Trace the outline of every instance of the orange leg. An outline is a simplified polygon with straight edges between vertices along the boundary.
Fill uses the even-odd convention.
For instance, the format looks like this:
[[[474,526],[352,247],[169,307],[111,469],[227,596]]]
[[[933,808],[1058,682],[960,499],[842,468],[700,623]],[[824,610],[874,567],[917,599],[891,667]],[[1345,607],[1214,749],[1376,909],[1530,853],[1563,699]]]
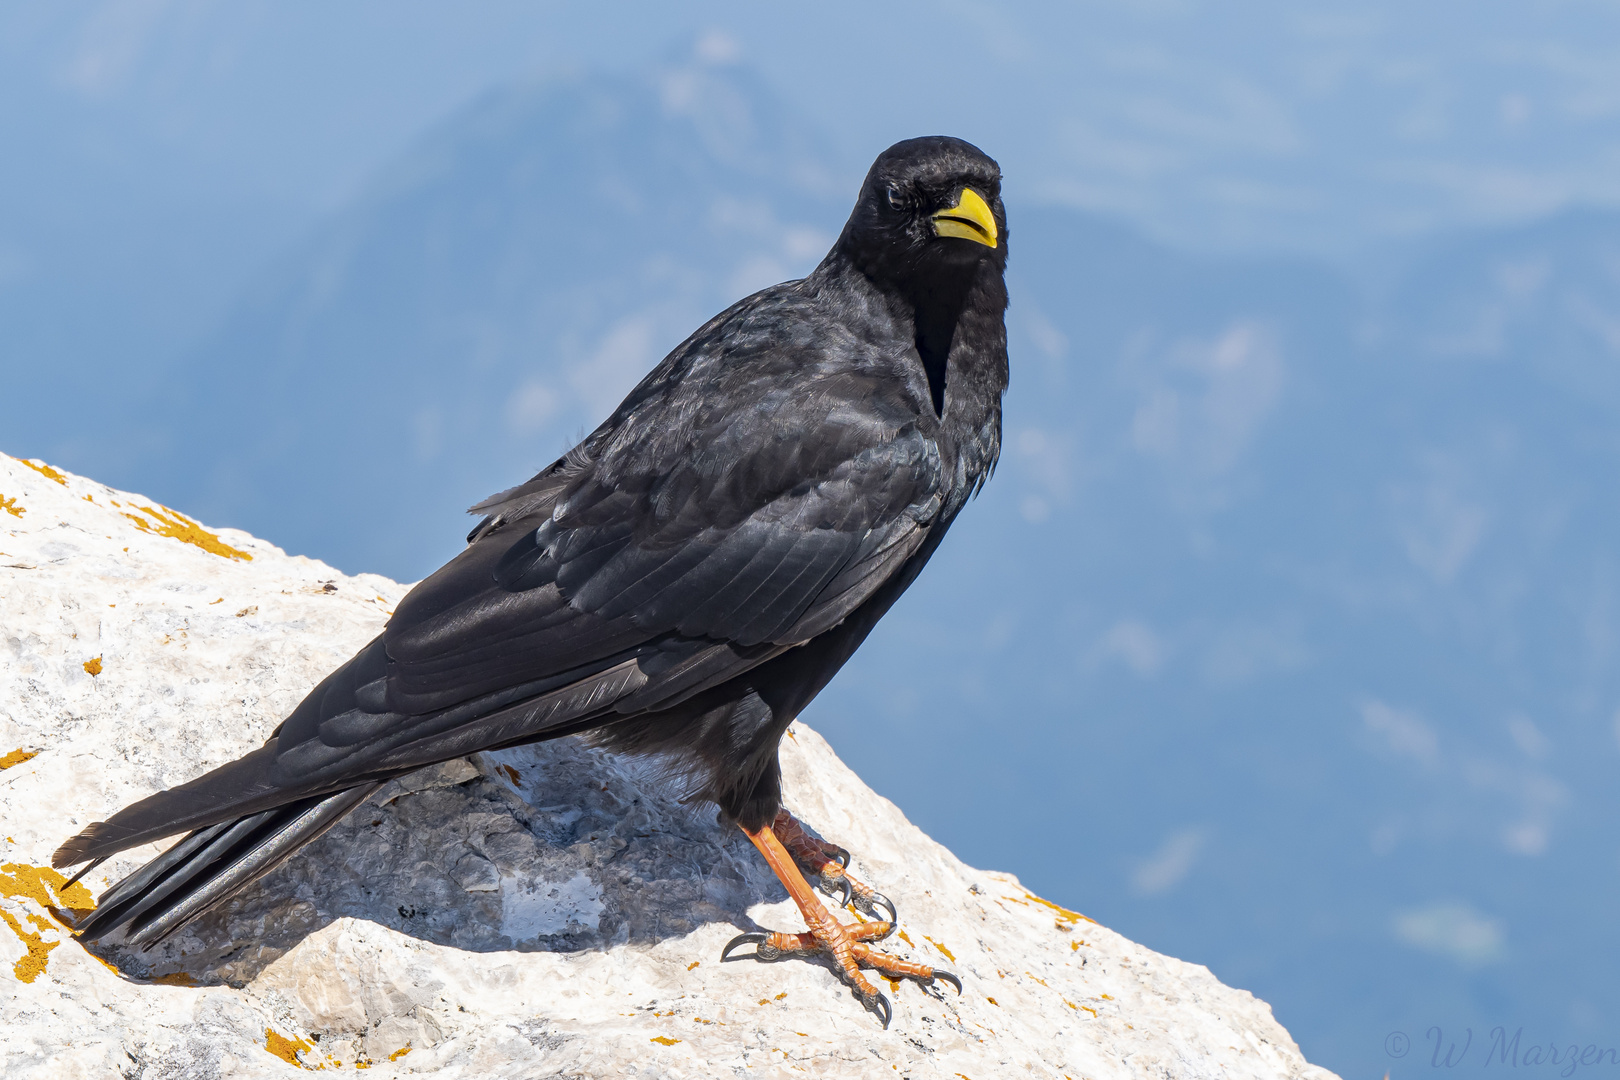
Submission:
[[[744,830],[795,902],[809,929],[803,933],[772,932],[743,934],[731,941],[722,952],[722,962],[736,946],[752,942],[759,960],[774,960],[790,954],[826,953],[831,957],[845,982],[853,988],[865,1005],[880,1016],[886,1028],[893,1012],[887,999],[859,970],[865,966],[894,978],[905,977],[927,982],[936,979],[952,982],[960,993],[961,981],[948,971],[906,961],[873,948],[866,942],[887,936],[894,928],[892,920],[841,925],[819,900],[796,863],[794,855],[773,828],[783,819],[780,814],[776,822],[757,831]],[[836,861],[823,849],[831,846],[808,837],[789,815],[789,835],[809,859],[818,857],[836,865]]]
[[[884,920],[892,926],[897,920],[897,912],[892,902],[848,873],[849,853],[842,848],[811,836],[786,809],[781,809],[772,824],[772,829],[803,871],[815,877],[817,886],[828,896],[841,895],[839,906],[851,905],[865,915],[878,919],[880,908],[884,909]]]

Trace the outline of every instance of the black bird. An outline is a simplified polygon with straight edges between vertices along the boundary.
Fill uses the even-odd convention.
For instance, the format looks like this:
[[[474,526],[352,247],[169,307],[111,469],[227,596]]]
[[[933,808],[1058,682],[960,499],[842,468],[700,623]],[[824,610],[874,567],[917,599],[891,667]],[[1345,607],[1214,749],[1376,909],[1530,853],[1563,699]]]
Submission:
[[[617,751],[665,754],[679,765],[693,795],[712,801],[749,836],[803,912],[809,933],[744,934],[725,949],[753,942],[760,957],[826,951],[863,1002],[888,1022],[890,1006],[859,968],[926,981],[955,975],[883,954],[868,944],[894,930],[894,905],[845,873],[846,851],[812,837],[782,808],[777,745],[792,720],[830,680],[929,560],[952,521],[996,465],[1008,368],[1005,327],[1007,232],[997,163],[958,138],[930,137],[900,142],[876,158],[838,242],[810,276],[754,293],[702,326],[643,379],[605,423],[534,479],[481,502],[467,548],[406,596],[380,636],[320,683],[258,749],[193,781],[141,800],[63,843],[52,862],[65,867],[185,831],[190,835],[105,893],[78,932],[90,940],[121,930],[127,943],[147,947],[241,890],[331,827],[386,780],[460,755],[577,734]],[[800,867],[825,889],[884,919],[843,926],[814,895]]]

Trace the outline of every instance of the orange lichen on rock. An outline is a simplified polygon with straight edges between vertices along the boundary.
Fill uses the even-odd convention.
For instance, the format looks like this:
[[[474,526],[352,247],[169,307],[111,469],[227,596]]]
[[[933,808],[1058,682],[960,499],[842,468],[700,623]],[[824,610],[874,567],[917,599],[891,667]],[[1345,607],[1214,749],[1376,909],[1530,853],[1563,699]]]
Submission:
[[[180,540],[222,557],[240,560],[251,561],[252,555],[223,543],[218,536],[203,529],[199,523],[172,509],[143,506],[138,508],[142,514],[126,513],[122,514],[143,531]],[[146,515],[158,524],[147,521],[141,514]]]
[[[1083,921],[1094,923],[1095,921],[1080,913],[1072,911],[1025,890],[1025,895],[1028,899],[1053,910],[1058,913],[1060,923],[1066,920],[1071,926],[1078,921]],[[1061,929],[1069,929],[1060,925]]]
[[[392,1061],[396,1061],[411,1052],[411,1047],[407,1045],[390,1054],[388,1060]]]
[[[66,480],[63,474],[41,461],[25,459],[15,459],[49,479],[66,486]]]
[[[65,912],[71,912],[75,918],[94,910],[95,902],[88,888],[79,881],[67,886],[67,878],[53,868],[11,863],[0,866],[0,897],[20,898],[32,900],[67,924],[71,921],[65,917]]]
[[[0,770],[5,770],[24,763],[39,755],[39,751],[31,751],[19,748],[0,757]]]
[[[53,869],[20,864],[5,864],[0,870],[0,897],[29,900],[38,904],[65,925],[71,924],[70,910],[75,918],[94,909],[94,901],[88,889],[80,883],[65,887],[67,878]],[[42,932],[56,929],[44,917],[30,913],[26,917],[38,930],[30,931],[10,912],[0,910],[0,917],[25,946],[26,954],[13,965],[14,975],[22,982],[32,983],[46,968],[50,953],[61,941],[45,941]]]
[[[679,1043],[682,1040],[661,1036],[653,1037],[649,1040],[662,1045],[669,1046]]]
[[[0,493],[0,509],[5,511],[16,517],[22,517],[26,512],[26,508],[17,505],[15,496],[9,499]]]
[[[925,940],[929,941],[934,947],[950,961],[955,962],[956,958],[952,952],[944,945],[928,936],[924,935]]]
[[[20,982],[31,983],[46,970],[49,953],[59,945],[59,941],[45,942],[40,932],[32,932],[25,930],[19,921],[9,912],[0,909],[0,917],[25,945],[26,952],[13,966],[15,976]]]
[[[297,1055],[314,1049],[311,1044],[300,1038],[288,1038],[267,1027],[265,1031],[266,1037],[265,1049],[273,1055],[295,1066],[306,1067]]]
[[[97,676],[102,672],[103,668],[102,658],[98,656],[83,663],[83,669],[92,676]]]

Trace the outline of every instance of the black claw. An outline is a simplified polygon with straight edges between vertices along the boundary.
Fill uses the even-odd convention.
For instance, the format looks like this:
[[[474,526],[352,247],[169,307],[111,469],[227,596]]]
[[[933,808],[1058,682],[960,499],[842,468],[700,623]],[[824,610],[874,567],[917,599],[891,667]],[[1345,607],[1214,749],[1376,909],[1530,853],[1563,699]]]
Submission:
[[[840,846],[832,845],[833,851],[832,858],[837,861],[842,869],[848,869],[851,859],[850,851]]]
[[[751,932],[741,934],[734,938],[723,948],[720,960],[723,963],[727,961],[732,950],[744,944],[756,944],[756,958],[762,958],[760,954],[768,937],[766,933]]]
[[[852,888],[848,879],[843,877],[831,878],[824,876],[820,880],[819,884],[824,893],[829,896],[834,896],[837,890],[841,887],[842,895],[838,902],[838,906],[842,907],[850,903],[852,895]]]
[[[954,987],[959,997],[963,990],[962,983],[958,976],[947,970],[935,968],[932,977],[935,980],[950,982]]]
[[[885,1030],[889,1027],[892,1016],[892,1007],[884,994],[879,991],[872,997],[863,999],[864,1004],[881,1018],[883,1027]]]
[[[879,907],[887,912],[887,918],[880,920],[889,923],[889,931],[882,936],[888,937],[897,927],[898,922],[897,909],[894,902],[882,894],[868,889],[867,894],[854,898],[854,906],[861,912],[875,919],[880,917]]]

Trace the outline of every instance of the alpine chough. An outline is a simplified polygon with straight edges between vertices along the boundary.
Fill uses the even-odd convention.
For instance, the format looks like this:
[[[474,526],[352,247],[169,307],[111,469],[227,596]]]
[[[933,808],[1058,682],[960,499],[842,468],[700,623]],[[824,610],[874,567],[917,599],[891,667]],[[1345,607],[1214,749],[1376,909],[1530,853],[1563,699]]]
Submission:
[[[89,940],[121,931],[127,944],[149,946],[241,890],[328,829],[388,779],[465,754],[578,734],[613,751],[660,754],[748,835],[804,914],[808,933],[743,934],[725,949],[752,942],[761,958],[823,951],[866,1005],[888,1022],[889,1003],[860,971],[961,984],[952,973],[891,957],[868,944],[893,932],[894,904],[846,874],[847,852],[811,836],[782,807],[778,744],[790,723],[830,680],[929,560],[955,517],[997,461],[1008,360],[1005,334],[1007,231],[997,163],[963,140],[929,136],[898,143],[876,158],[836,244],[809,276],[758,292],[717,315],[671,352],[591,435],[529,481],[483,501],[465,550],[409,592],[380,635],[318,685],[256,751],[187,783],[139,801],[63,843],[52,863],[65,867],[183,832],[183,840],[108,890],[78,932]],[[841,925],[813,893],[805,874],[876,920]]]

